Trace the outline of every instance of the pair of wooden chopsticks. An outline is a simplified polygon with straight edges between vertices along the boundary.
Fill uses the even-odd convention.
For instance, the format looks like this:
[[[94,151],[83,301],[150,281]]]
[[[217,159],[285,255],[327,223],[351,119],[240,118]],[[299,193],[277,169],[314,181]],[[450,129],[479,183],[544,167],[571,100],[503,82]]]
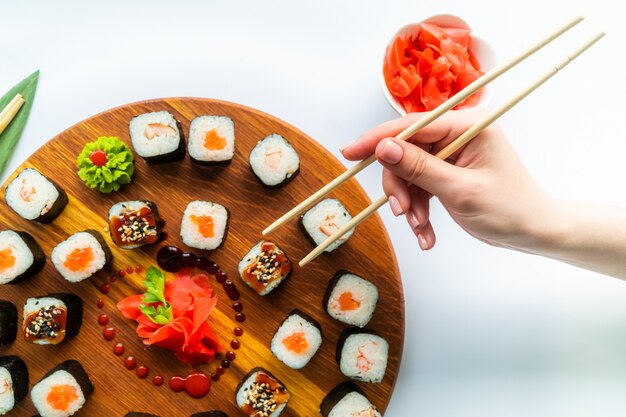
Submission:
[[[15,117],[25,102],[24,98],[21,94],[17,94],[9,103],[0,113],[0,136],[6,128]]]
[[[419,120],[397,135],[396,139],[406,141],[420,130],[460,103],[468,97],[542,48],[582,21],[584,17],[577,17],[514,58],[488,72]],[[564,58],[543,75],[525,88],[512,98],[469,129],[434,156],[442,159],[446,159],[457,150],[475,137],[483,130],[584,52],[604,36],[605,32],[600,32]],[[288,212],[263,231],[263,235],[269,234],[293,218],[301,214],[326,195],[375,161],[376,157],[372,155],[356,164]],[[382,196],[329,237],[300,261],[299,265],[303,267],[317,257],[334,242],[372,214],[388,201],[387,196]]]

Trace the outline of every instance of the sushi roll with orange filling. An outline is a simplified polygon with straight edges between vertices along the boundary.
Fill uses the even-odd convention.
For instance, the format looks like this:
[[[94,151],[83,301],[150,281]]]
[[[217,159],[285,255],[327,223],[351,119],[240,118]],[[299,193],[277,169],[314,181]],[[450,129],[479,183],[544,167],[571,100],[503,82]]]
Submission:
[[[320,412],[323,417],[382,417],[381,413],[375,407],[369,400],[358,386],[352,382],[348,381],[336,386],[323,400],[320,407]]]
[[[198,116],[192,120],[190,127],[188,149],[192,162],[202,165],[226,165],[231,163],[235,150],[235,140],[234,123],[229,117],[223,116]]]
[[[94,230],[87,230],[75,234],[71,236],[66,240],[58,244],[53,250],[51,256],[52,261],[58,272],[68,281],[74,283],[79,282],[92,276],[112,260],[112,255],[108,246],[100,234]]]
[[[272,188],[276,188],[281,186],[292,180],[299,173],[300,165],[299,155],[287,140],[278,134],[272,134],[257,143],[250,153],[249,160],[251,168],[258,179],[266,186]]]
[[[244,282],[258,294],[264,296],[270,293],[282,283],[290,274],[292,270],[292,265],[285,253],[273,242],[262,240],[249,251],[240,262],[238,267],[239,273]]]
[[[80,363],[74,360],[69,360],[60,364],[49,372],[32,388],[30,396],[34,406],[41,417],[68,417],[73,415],[82,408],[94,389],[93,384],[88,375]]]
[[[119,247],[123,249],[135,249],[147,245],[156,243],[164,237],[162,229],[164,223],[160,218],[156,204],[150,201],[125,201],[113,205],[109,211],[109,231],[113,242]]]
[[[0,358],[0,415],[5,415],[11,412],[14,408],[28,393],[29,377],[27,367],[23,360],[16,356],[5,356]]]
[[[251,370],[242,380],[236,390],[236,403],[239,408],[246,416],[253,417],[278,417],[287,405],[290,395],[285,385],[269,372],[264,369],[259,367]]]
[[[350,221],[352,217],[347,210],[338,199],[328,198],[321,201],[316,205],[307,211],[300,219],[300,226],[315,246],[319,245]],[[349,230],[326,249],[325,252],[330,252],[336,249],[350,238],[354,232],[354,228]]]
[[[161,163],[175,161],[184,158],[185,154],[185,143],[181,125],[172,114],[166,111],[160,111],[140,115],[135,117],[130,121],[129,128],[132,145],[136,153],[145,160],[150,163]]]
[[[342,332],[337,346],[336,359],[340,367],[341,372],[346,376],[361,381],[375,383],[380,383],[385,375],[388,359],[389,346],[387,341],[371,330],[355,328],[350,328]]]
[[[205,201],[193,201],[188,204],[183,215],[181,226],[181,237],[184,244],[191,247],[204,250],[212,250],[216,249],[222,245],[226,238],[228,230],[229,212],[225,207],[219,204]]]
[[[27,299],[23,311],[23,323],[22,327],[24,338],[28,342],[39,345],[56,345],[61,343],[67,339],[72,338],[78,335],[82,324],[83,304],[81,299],[77,295],[66,293],[56,293],[50,295],[32,298]]]
[[[32,168],[26,168],[13,180],[8,185],[5,192],[5,199],[10,208],[23,218],[29,220],[41,223],[48,223],[61,214],[68,202],[68,198],[65,192],[53,181],[46,177],[36,170]]]
[[[276,357],[288,366],[294,369],[300,369],[307,365],[316,353],[321,345],[322,341],[321,325],[311,317],[296,309],[290,312],[279,327],[271,342],[271,351]]]
[[[378,300],[378,290],[376,286],[370,282],[356,275],[344,270],[339,270],[331,280],[326,291],[323,303],[325,309],[330,316],[341,322],[354,326],[363,327],[368,324],[374,313]]]
[[[12,302],[4,300],[0,300],[0,347],[13,343],[15,340],[17,335],[18,321],[18,314],[16,306]]]
[[[33,276],[41,270],[45,263],[45,256],[41,248],[30,234],[18,231],[7,230],[0,232],[0,284],[15,284]]]

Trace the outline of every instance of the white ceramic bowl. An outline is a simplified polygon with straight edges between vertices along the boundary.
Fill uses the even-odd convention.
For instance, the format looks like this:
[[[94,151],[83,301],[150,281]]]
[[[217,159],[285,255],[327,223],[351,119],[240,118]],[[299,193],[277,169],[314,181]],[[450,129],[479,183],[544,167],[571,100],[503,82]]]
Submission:
[[[418,23],[414,23],[408,24],[399,29],[393,36],[387,46],[385,52],[380,70],[380,82],[385,97],[393,109],[401,115],[406,115],[407,113],[389,90],[386,84],[383,73],[383,67],[387,48],[392,44],[397,37],[405,34],[408,32],[413,33],[418,26],[423,23],[431,23],[443,27],[467,29],[471,31],[471,39],[469,49],[481,66],[481,71],[486,72],[493,68],[496,64],[496,58],[494,50],[489,43],[474,33],[466,22],[459,17],[447,14],[433,16]],[[491,100],[493,93],[492,82],[483,89],[483,92],[476,106],[486,107]]]

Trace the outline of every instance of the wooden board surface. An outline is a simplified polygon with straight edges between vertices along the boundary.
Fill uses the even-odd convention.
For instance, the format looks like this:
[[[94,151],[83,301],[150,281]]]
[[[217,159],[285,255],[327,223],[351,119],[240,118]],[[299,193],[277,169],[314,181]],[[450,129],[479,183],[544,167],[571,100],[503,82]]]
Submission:
[[[345,379],[335,361],[336,342],[345,326],[329,317],[322,307],[322,298],[329,280],[337,269],[346,269],[369,279],[379,287],[380,298],[376,312],[369,326],[388,340],[390,347],[389,363],[383,382],[379,384],[359,383],[374,404],[384,411],[390,399],[400,364],[404,335],[404,296],[396,258],[381,219],[376,215],[364,222],[349,241],[331,254],[325,254],[302,270],[296,263],[313,248],[294,221],[278,230],[270,237],[284,249],[295,265],[294,274],[276,291],[263,299],[246,287],[237,274],[237,264],[244,254],[261,239],[261,231],[275,219],[344,170],[341,164],[319,144],[287,123],[259,111],[235,104],[207,99],[171,98],[129,104],[104,112],[77,124],[58,135],[32,155],[9,179],[1,189],[25,167],[33,167],[61,185],[71,200],[62,214],[52,224],[42,225],[24,220],[9,209],[3,198],[0,204],[0,229],[26,230],[34,236],[47,255],[46,267],[36,277],[18,285],[0,287],[0,297],[14,302],[21,313],[25,298],[63,291],[76,293],[84,300],[84,321],[79,337],[58,346],[34,346],[20,338],[11,346],[0,348],[0,355],[17,354],[25,360],[29,368],[32,386],[49,369],[66,359],[77,359],[84,365],[97,389],[77,416],[121,417],[128,411],[150,412],[165,417],[185,417],[195,412],[220,409],[232,417],[241,415],[234,405],[234,391],[241,378],[253,367],[263,366],[284,382],[292,396],[283,416],[319,416],[319,403],[327,392]],[[134,323],[123,318],[115,308],[116,302],[129,295],[142,292],[143,274],[134,273],[116,281],[110,293],[104,297],[98,288],[122,267],[156,265],[155,254],[162,245],[172,244],[188,250],[180,241],[179,230],[183,211],[188,202],[197,199],[218,202],[229,208],[231,214],[229,234],[224,246],[213,252],[193,251],[216,261],[236,283],[241,293],[247,320],[242,326],[245,331],[236,360],[205,398],[193,399],[184,393],[174,393],[166,385],[155,387],[150,380],[152,375],[186,374],[191,370],[177,361],[171,353],[157,348],[145,348],[135,333]],[[236,153],[231,165],[226,167],[200,167],[191,163],[188,156],[182,161],[160,165],[150,165],[137,157],[133,182],[116,193],[105,195],[87,188],[76,175],[75,160],[85,143],[102,136],[117,136],[129,144],[128,123],[136,114],[161,110],[170,111],[181,121],[186,138],[190,122],[196,115],[228,115],[235,123]],[[116,201],[147,199],[156,203],[166,223],[167,239],[155,246],[132,251],[121,250],[112,243],[107,233],[103,233],[114,254],[113,264],[93,278],[77,284],[69,284],[57,273],[49,259],[53,247],[72,233],[89,228],[104,231],[108,209]],[[298,307],[319,321],[323,329],[323,346],[307,367],[299,371],[290,369],[272,355],[268,343],[287,312]],[[249,169],[248,154],[256,142],[271,133],[277,133],[287,138],[301,156],[301,173],[283,188],[270,190],[260,184]],[[219,338],[226,344],[232,339],[232,329],[236,326],[230,301],[216,283],[219,302],[211,320]],[[353,215],[371,202],[356,181],[352,179],[335,193]],[[104,312],[108,313],[117,332],[116,342],[106,342],[96,318],[103,312],[95,304],[100,297],[105,301]],[[150,378],[141,380],[123,366],[123,359],[130,353],[151,369]],[[32,417],[35,409],[27,397],[11,415]],[[127,354],[121,358],[114,355],[112,349],[117,341],[125,343]],[[218,362],[196,368],[210,373]]]

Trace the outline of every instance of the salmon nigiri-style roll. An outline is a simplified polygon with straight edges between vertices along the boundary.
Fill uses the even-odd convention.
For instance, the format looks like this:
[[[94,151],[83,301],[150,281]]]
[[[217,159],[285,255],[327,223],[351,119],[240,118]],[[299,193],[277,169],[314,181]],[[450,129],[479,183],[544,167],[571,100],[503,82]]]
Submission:
[[[32,236],[28,233],[19,231],[6,230],[0,232],[0,284],[16,284],[38,273],[43,267],[45,263],[45,256],[41,248]]]
[[[68,202],[68,198],[66,194],[57,184],[34,169],[30,168],[26,168],[18,174],[16,178],[10,182],[5,191],[5,198],[7,203],[12,210],[25,219],[41,223],[48,223],[61,214]]]
[[[257,143],[250,153],[249,160],[252,169],[257,178],[266,186],[272,188],[276,188],[281,186],[292,180],[299,172],[300,166],[300,162],[298,154],[288,141],[278,134],[272,134]]]
[[[229,217],[229,211],[223,206],[217,203],[202,201],[192,201],[188,205],[184,212],[181,227],[181,236],[183,243],[188,246],[199,249],[206,250],[212,250],[216,249],[222,245],[227,236]]]
[[[271,342],[271,351],[276,357],[288,366],[294,369],[300,369],[307,365],[321,346],[322,340],[321,326],[313,318],[302,312],[296,309],[290,312],[280,326],[274,336]]]
[[[231,163],[235,150],[235,140],[234,123],[229,117],[223,116],[198,116],[190,123],[190,128],[188,149],[192,162],[202,165],[226,165]]]
[[[159,111],[150,113],[142,114],[133,118],[130,122],[129,127],[132,145],[136,153],[145,160],[150,163],[161,163],[179,160],[184,158],[185,154],[185,143],[181,124],[172,114],[166,111]]]
[[[112,258],[111,251],[102,236],[96,230],[87,230],[75,234],[71,236],[66,240],[58,244],[53,250],[51,256],[52,261],[58,271],[67,281],[75,283],[83,280],[92,276],[110,262]]]

